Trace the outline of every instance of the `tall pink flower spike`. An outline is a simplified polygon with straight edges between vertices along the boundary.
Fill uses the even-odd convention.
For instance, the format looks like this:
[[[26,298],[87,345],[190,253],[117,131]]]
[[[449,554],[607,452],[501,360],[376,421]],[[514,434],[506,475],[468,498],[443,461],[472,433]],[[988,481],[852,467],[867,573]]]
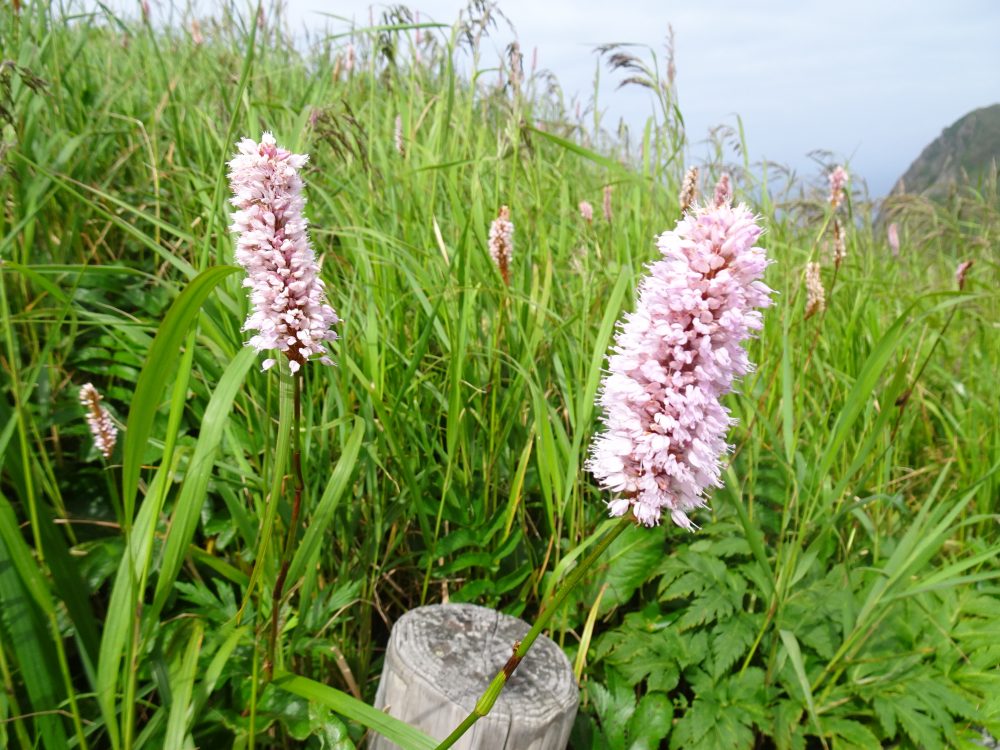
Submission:
[[[753,370],[742,344],[763,326],[761,309],[770,306],[772,290],[760,280],[769,262],[763,249],[754,245],[762,231],[748,207],[724,204],[695,207],[657,241],[663,258],[652,263],[639,287],[636,308],[620,325],[599,400],[605,431],[595,438],[587,466],[604,488],[618,495],[608,503],[611,515],[622,516],[631,508],[638,520],[649,527],[659,523],[664,512],[685,530],[697,529],[687,513],[706,504],[706,490],[720,486],[720,458],[729,449],[725,436],[733,420],[719,398],[732,390],[733,380]]]
[[[247,343],[258,351],[277,350],[288,357],[290,372],[295,373],[315,354],[323,364],[333,364],[324,343],[336,340],[338,335],[330,328],[340,320],[327,301],[323,282],[318,275],[319,269],[306,232],[308,222],[304,216],[303,183],[298,173],[309,157],[295,154],[277,146],[273,136],[265,131],[259,144],[250,139],[242,139],[238,145],[239,152],[229,163],[230,183],[234,196],[230,201],[236,208],[230,230],[239,234],[234,258],[248,273],[243,285],[249,288],[253,308],[243,326],[243,330],[257,332]],[[277,363],[273,357],[262,362],[264,371]]]

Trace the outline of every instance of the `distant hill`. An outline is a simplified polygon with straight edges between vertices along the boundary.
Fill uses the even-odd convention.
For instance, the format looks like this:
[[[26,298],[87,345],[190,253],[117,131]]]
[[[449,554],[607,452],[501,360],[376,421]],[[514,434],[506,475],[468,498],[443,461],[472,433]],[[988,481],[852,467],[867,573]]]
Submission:
[[[892,193],[926,194],[932,196],[943,195],[951,184],[973,183],[986,174],[994,161],[1000,166],[1000,103],[968,113],[943,131],[940,136],[930,143],[912,164],[893,188]]]

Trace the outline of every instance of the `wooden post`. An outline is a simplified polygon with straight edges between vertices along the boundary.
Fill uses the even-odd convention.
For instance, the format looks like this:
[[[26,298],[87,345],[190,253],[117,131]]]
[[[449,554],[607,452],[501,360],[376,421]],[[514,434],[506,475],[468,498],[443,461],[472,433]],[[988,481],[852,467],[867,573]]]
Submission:
[[[393,626],[374,706],[442,740],[473,710],[475,703],[511,655],[513,646],[529,631],[529,625],[518,619],[486,608],[468,604],[445,604],[417,608],[405,614]],[[541,636],[513,674],[489,715],[479,720],[454,746],[455,750],[566,750],[580,695],[567,657],[551,639]],[[399,750],[398,746],[375,734],[368,746],[373,750]]]

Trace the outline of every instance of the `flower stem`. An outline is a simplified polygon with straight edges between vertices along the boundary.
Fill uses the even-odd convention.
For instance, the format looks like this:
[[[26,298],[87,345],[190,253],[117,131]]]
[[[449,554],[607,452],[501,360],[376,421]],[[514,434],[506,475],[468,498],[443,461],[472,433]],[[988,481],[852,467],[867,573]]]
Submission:
[[[551,618],[597,560],[617,537],[635,521],[630,512],[621,518],[618,524],[605,534],[544,605],[534,624],[524,639],[514,645],[513,654],[493,679],[487,689],[477,702],[474,709],[448,737],[437,746],[434,750],[445,750],[451,747],[481,718],[489,713],[510,677]]]
[[[301,499],[304,482],[301,467],[301,449],[300,445],[302,372],[293,375],[294,390],[293,394],[292,457],[293,479],[294,485],[292,510],[279,570],[272,596],[271,629],[268,649],[267,678],[270,679],[276,657],[276,649],[279,626],[281,603],[292,550],[297,536],[301,506]]]

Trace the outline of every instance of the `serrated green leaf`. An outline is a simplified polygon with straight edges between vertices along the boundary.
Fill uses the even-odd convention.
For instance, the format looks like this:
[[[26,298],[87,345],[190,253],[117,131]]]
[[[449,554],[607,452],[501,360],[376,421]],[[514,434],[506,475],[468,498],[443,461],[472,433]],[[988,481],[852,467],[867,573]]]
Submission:
[[[748,616],[740,615],[719,623],[712,641],[713,665],[713,674],[717,678],[734,664],[746,651],[753,641],[756,634]]]
[[[857,721],[840,717],[829,716],[824,719],[824,725],[829,737],[833,740],[832,747],[836,750],[879,750],[881,743],[872,731],[863,724]]]
[[[921,703],[916,696],[908,695],[898,695],[895,701],[896,714],[900,726],[907,736],[917,745],[928,750],[934,750],[944,747],[939,730],[929,716],[922,709]]]
[[[628,529],[612,542],[603,559],[607,561],[603,581],[607,586],[607,591],[601,602],[600,614],[607,613],[630,599],[637,588],[645,582],[655,568],[663,553],[663,539],[661,535],[644,528],[633,527]]]
[[[660,747],[660,743],[669,733],[672,725],[673,715],[673,708],[671,702],[665,694],[660,692],[652,692],[645,695],[640,699],[633,715],[628,723],[627,732],[629,750],[655,750]]]
[[[636,710],[635,695],[626,682],[613,668],[606,671],[606,685],[595,682],[588,683],[588,691],[600,722],[603,735],[608,744],[610,750],[626,750],[626,732],[628,724]]]

